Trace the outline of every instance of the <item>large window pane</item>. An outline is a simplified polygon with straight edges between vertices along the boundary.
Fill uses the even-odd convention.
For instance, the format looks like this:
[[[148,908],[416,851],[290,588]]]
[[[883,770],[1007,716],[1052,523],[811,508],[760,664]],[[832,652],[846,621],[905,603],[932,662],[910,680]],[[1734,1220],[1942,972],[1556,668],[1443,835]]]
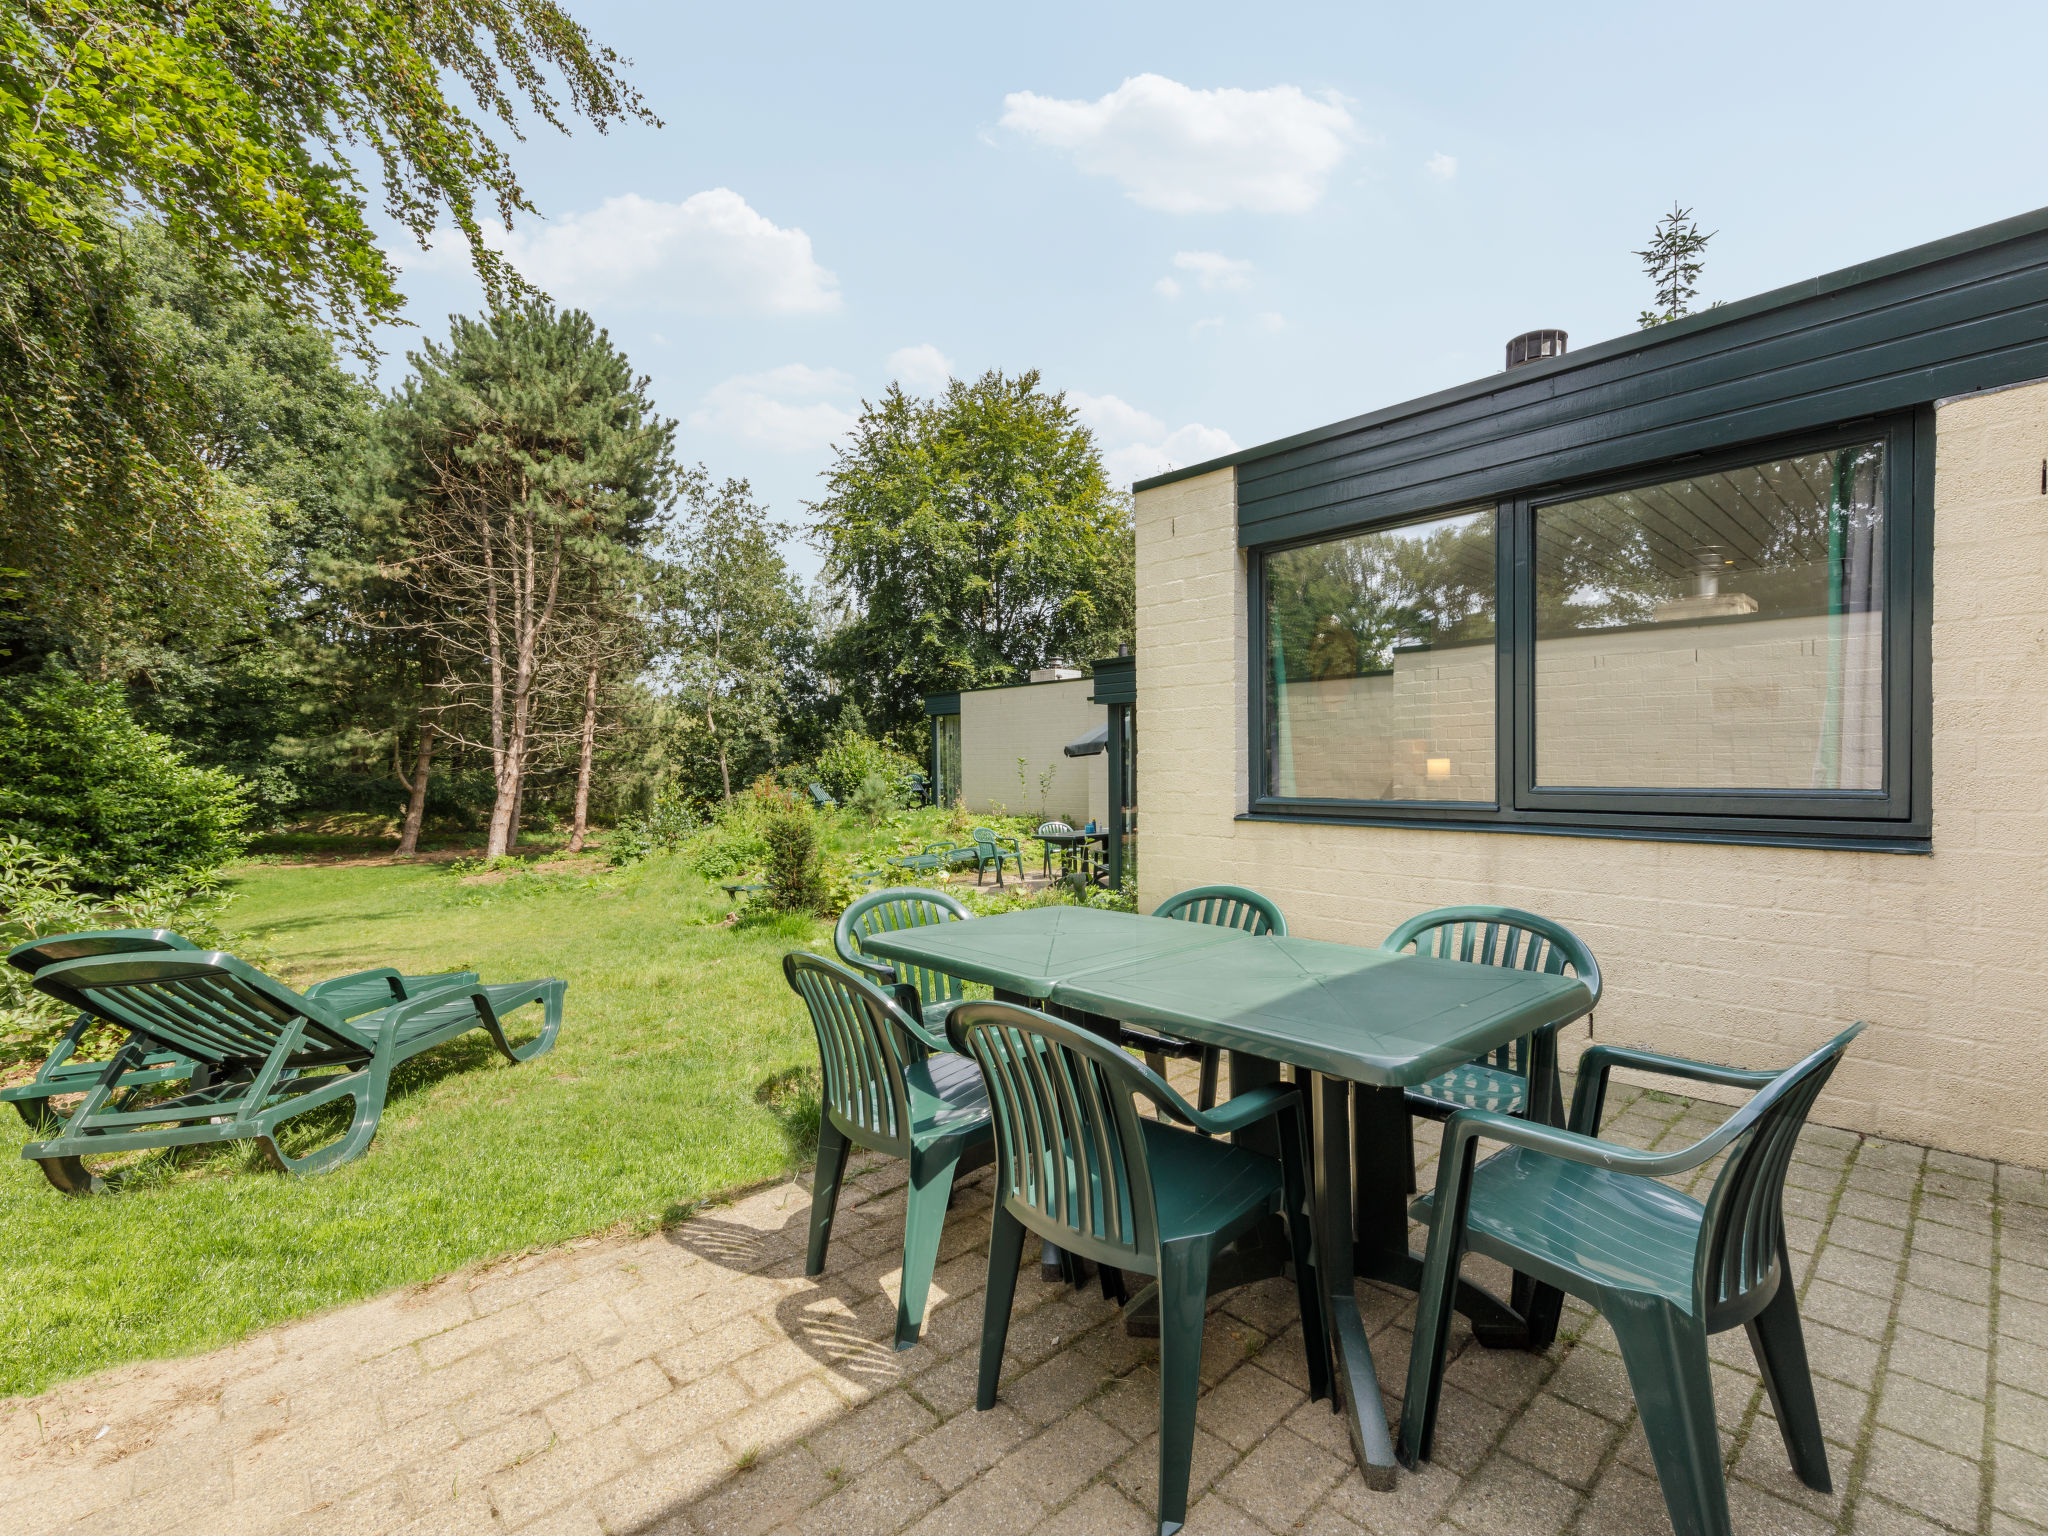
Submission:
[[[1271,554],[1263,564],[1269,679],[1264,727],[1269,794],[1285,797],[1410,801],[1492,801],[1495,797],[1495,514],[1488,507]]]
[[[1883,788],[1883,454],[1881,442],[1777,458],[1753,465],[1536,509],[1536,780],[1539,785],[1714,790],[1879,790]]]

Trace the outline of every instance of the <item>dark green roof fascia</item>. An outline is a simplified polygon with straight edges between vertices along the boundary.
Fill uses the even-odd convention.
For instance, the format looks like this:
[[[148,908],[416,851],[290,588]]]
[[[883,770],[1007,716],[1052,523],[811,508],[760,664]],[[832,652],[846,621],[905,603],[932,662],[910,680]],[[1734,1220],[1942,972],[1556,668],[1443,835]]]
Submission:
[[[1501,493],[1810,425],[1896,410],[1907,404],[2048,376],[2048,209],[2042,209],[1458,387],[1137,482],[1140,491],[1230,467],[1265,469],[1238,484],[1243,543],[1302,536],[1333,526],[1346,513],[1406,513],[1405,503]]]
[[[957,715],[960,711],[960,694],[956,692],[925,696],[924,713],[929,716]]]
[[[1108,704],[1134,704],[1137,700],[1135,673],[1135,657],[1117,657],[1095,661],[1092,665],[1095,686],[1089,702]]]

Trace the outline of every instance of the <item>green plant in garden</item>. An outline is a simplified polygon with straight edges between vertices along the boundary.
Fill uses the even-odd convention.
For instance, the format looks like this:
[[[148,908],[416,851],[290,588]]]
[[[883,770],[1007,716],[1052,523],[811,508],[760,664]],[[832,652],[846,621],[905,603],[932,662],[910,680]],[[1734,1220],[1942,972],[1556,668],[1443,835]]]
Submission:
[[[771,811],[763,821],[762,836],[766,849],[765,867],[767,903],[780,912],[821,913],[829,897],[815,815],[806,809],[795,805]]]
[[[872,825],[878,825],[902,803],[896,780],[879,770],[870,770],[860,781],[846,802],[848,809]]]
[[[697,824],[687,805],[672,795],[658,795],[653,807],[643,815],[624,822],[612,831],[604,847],[609,863],[620,867],[643,860],[654,853],[676,853],[697,829]]]
[[[218,868],[243,850],[247,794],[232,774],[189,764],[169,740],[136,724],[118,685],[87,680],[53,663],[36,673],[0,680],[0,832],[22,837],[65,866],[70,878],[91,892],[126,892],[195,871]]]

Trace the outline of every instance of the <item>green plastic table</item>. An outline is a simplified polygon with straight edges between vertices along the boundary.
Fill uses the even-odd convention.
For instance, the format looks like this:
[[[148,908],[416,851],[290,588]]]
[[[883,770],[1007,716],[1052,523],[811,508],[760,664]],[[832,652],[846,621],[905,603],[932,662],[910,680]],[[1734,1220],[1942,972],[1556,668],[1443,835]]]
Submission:
[[[1406,1194],[1413,1159],[1402,1089],[1534,1031],[1541,1051],[1555,1048],[1544,1026],[1565,1024],[1589,1011],[1591,996],[1575,978],[1408,956],[1338,944],[1075,907],[1053,907],[875,935],[865,942],[877,955],[931,966],[1010,995],[1122,1024],[1153,1026],[1230,1051],[1233,1093],[1280,1078],[1282,1063],[1291,1067],[1314,1107],[1318,1260],[1331,1303],[1338,1383],[1354,1448],[1369,1486],[1392,1488],[1396,1461],[1370,1351],[1349,1275],[1418,1288],[1422,1260],[1408,1248]],[[1483,1342],[1501,1346],[1527,1338],[1525,1323],[1509,1306],[1467,1282],[1457,1296]],[[1273,1272],[1271,1243],[1246,1256],[1240,1281]]]

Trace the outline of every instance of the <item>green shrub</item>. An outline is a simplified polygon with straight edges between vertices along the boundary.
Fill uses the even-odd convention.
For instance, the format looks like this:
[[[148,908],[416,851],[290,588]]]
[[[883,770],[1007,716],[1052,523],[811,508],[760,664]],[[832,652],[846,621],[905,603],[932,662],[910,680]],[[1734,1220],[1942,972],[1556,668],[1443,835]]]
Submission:
[[[129,891],[191,871],[217,869],[243,852],[249,803],[245,788],[232,774],[187,763],[169,738],[147,731],[134,721],[118,685],[91,682],[51,663],[42,672],[0,681],[0,834],[14,834],[67,865],[78,887],[101,893]]]
[[[799,766],[794,776],[803,786],[815,781],[823,785],[834,798],[849,806],[854,802],[865,779],[878,774],[892,789],[905,775],[919,771],[918,762],[882,743],[864,735],[843,732],[809,764]]]
[[[845,802],[849,809],[874,827],[901,806],[901,797],[895,780],[879,771],[870,771],[859,783]]]
[[[673,853],[680,850],[696,829],[696,824],[687,804],[676,798],[659,796],[651,810],[616,827],[606,841],[605,850],[608,861],[617,868],[638,862],[655,853]]]
[[[769,905],[783,912],[823,912],[829,898],[815,816],[799,806],[774,810],[763,819],[762,835],[766,848],[765,875],[767,890],[763,893]]]

